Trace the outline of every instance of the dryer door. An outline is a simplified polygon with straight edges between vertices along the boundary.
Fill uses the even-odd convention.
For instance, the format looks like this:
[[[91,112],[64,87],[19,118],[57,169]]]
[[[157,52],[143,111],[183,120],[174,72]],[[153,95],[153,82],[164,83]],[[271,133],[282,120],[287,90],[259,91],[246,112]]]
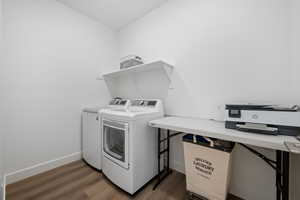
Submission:
[[[129,132],[128,123],[121,122],[110,120],[103,119],[102,121],[103,141],[103,154],[109,159],[124,168],[127,169],[129,168],[129,136]]]

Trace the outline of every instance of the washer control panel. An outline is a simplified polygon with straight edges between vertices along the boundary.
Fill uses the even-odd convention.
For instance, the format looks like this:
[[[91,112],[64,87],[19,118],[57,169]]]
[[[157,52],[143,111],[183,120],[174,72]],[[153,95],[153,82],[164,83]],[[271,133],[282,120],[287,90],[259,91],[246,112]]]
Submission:
[[[115,98],[116,99],[112,99],[109,103],[109,105],[124,106],[128,104],[129,104],[129,100],[125,99]]]

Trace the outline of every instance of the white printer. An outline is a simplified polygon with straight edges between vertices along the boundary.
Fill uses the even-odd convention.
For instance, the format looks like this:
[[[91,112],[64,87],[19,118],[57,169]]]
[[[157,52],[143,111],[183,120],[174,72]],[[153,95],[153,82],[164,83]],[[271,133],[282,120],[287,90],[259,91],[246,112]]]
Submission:
[[[283,135],[296,136],[300,135],[300,111],[299,106],[284,107],[280,106],[272,105],[264,105],[242,104],[226,104],[225,121],[225,126],[226,128],[249,132],[276,135]]]

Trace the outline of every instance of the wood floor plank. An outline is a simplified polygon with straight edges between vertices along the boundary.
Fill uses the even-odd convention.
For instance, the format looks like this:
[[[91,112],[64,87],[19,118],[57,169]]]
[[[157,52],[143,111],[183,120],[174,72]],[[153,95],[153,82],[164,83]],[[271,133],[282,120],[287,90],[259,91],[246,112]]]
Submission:
[[[73,181],[68,184],[61,187],[57,189],[53,192],[42,195],[43,198],[35,198],[38,199],[48,200],[55,199],[61,199],[65,197],[63,196],[76,196],[76,194],[81,195],[83,189],[88,185],[96,183],[99,179],[98,175],[100,174],[93,172],[95,173],[91,173],[82,178],[78,179],[74,179]]]
[[[163,181],[159,187],[155,190],[152,189],[157,180],[154,180],[146,185],[142,190],[133,196],[125,192],[113,184],[106,178],[102,174],[86,165],[83,161],[77,161],[72,163],[49,171],[29,178],[19,182],[7,186],[7,200],[184,200],[186,196],[186,189],[185,176],[182,174],[175,171]],[[228,200],[242,200],[233,196],[229,196]]]
[[[12,193],[11,193],[9,188],[7,191],[7,199],[18,199],[16,200],[28,199],[32,200],[39,196],[40,195],[49,193],[53,192],[64,185],[70,184],[69,183],[73,180],[77,178],[81,178],[91,173],[92,171],[87,167],[82,167],[78,169],[69,173],[65,174],[50,181],[28,189],[24,191],[24,190],[19,191]]]
[[[9,194],[22,193],[28,190],[31,190],[36,187],[40,187],[40,185],[43,185],[52,181],[62,176],[67,176],[65,175],[69,174],[74,171],[77,171],[78,169],[86,167],[85,163],[81,161],[78,161],[71,163],[55,169],[37,175],[23,180],[13,184],[11,184],[6,187],[9,192]]]

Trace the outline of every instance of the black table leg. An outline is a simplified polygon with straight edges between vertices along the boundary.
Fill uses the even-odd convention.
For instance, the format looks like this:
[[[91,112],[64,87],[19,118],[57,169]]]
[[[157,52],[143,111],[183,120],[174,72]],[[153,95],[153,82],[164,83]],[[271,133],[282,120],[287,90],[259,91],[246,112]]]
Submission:
[[[172,171],[170,169],[170,137],[180,134],[178,133],[172,135],[170,134],[170,130],[167,130],[167,137],[163,139],[161,139],[161,130],[162,129],[158,128],[158,138],[157,143],[158,141],[158,146],[157,150],[158,152],[157,156],[158,162],[157,183],[154,185],[153,190],[155,190],[158,185],[169,175],[170,175]],[[167,162],[168,163],[164,164],[164,168],[161,172],[161,164],[160,166],[161,155],[165,154],[166,152],[167,154]],[[166,147],[163,147],[166,149],[161,150],[161,143],[165,143],[166,141]]]
[[[276,200],[281,200],[281,195],[282,187],[281,189],[282,181],[282,152],[278,150],[276,152],[276,169],[277,167],[276,176]]]
[[[276,200],[289,200],[289,173],[290,161],[290,157],[289,152],[285,152],[277,150],[276,153],[276,190],[277,188],[276,195]]]
[[[282,166],[282,171],[283,169],[282,176],[283,189],[282,194],[282,200],[289,200],[289,169],[290,165],[289,167],[290,157],[289,152],[283,152],[282,161],[283,161]]]
[[[160,157],[161,153],[160,155],[161,140],[161,130],[162,129],[158,128],[158,135],[157,139],[158,137],[157,143],[158,147],[157,145],[158,164],[157,178],[157,182],[153,188],[154,191],[159,184],[160,182],[160,161],[161,155]]]
[[[167,170],[166,168],[168,174],[170,171],[170,130],[167,130]]]

